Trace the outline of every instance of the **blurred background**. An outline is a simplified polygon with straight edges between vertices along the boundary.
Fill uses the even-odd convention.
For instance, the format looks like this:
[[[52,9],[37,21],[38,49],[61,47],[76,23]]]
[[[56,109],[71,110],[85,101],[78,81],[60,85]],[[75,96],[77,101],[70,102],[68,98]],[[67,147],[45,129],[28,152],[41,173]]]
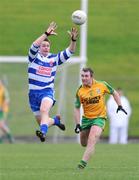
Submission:
[[[133,110],[129,125],[129,138],[139,138],[139,98],[138,94],[139,90],[139,52],[138,47],[139,31],[139,18],[138,13],[139,1],[135,0],[89,0],[88,5],[87,57],[88,58],[87,65],[93,68],[96,80],[104,80],[108,82],[115,88],[120,86],[124,91],[130,102]],[[28,56],[28,50],[33,41],[44,32],[50,22],[53,21],[57,22],[58,26],[57,32],[59,36],[55,37],[50,37],[51,43],[51,51],[55,53],[67,47],[69,40],[67,32],[73,25],[71,21],[71,15],[73,11],[80,8],[80,0],[51,0],[51,2],[47,0],[4,0],[0,0],[0,56]],[[5,80],[10,96],[10,112],[8,122],[8,124],[15,139],[27,138],[34,138],[37,125],[28,104],[28,92],[27,63],[0,63],[0,78]],[[65,89],[61,112],[67,126],[67,130],[63,135],[55,131],[55,128],[51,128],[48,134],[52,138],[54,135],[69,138],[75,138],[74,129],[73,109],[74,105],[74,98],[79,82],[79,65],[73,65],[66,68],[67,72],[65,79],[67,84],[64,85]],[[61,67],[58,73],[56,84],[56,96],[57,102],[51,113],[51,117],[57,112],[59,104],[59,93],[61,90],[60,83],[63,69]],[[103,137],[107,138],[109,134],[109,122],[107,122]],[[80,45],[78,41],[75,57],[79,55]]]

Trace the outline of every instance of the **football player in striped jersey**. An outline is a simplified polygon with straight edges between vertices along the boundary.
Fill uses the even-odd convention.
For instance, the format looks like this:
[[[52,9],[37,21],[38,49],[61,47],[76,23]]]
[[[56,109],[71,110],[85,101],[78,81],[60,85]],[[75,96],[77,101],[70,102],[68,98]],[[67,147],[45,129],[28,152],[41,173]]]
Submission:
[[[65,125],[61,123],[59,114],[52,118],[49,117],[49,112],[52,107],[55,103],[54,92],[54,82],[56,74],[57,67],[65,62],[74,54],[76,47],[76,41],[78,36],[78,32],[77,28],[74,27],[68,32],[70,36],[70,40],[69,45],[65,50],[58,52],[60,53],[54,54],[50,53],[50,48],[51,44],[49,40],[48,41],[49,36],[58,34],[55,31],[57,27],[56,23],[55,22],[51,22],[49,26],[43,34],[34,41],[29,50],[28,61],[28,71],[29,93],[29,100],[30,106],[40,127],[41,128],[36,131],[36,135],[40,138],[41,142],[45,142],[47,132],[49,127],[53,125],[54,125],[58,126],[61,130],[65,130]]]

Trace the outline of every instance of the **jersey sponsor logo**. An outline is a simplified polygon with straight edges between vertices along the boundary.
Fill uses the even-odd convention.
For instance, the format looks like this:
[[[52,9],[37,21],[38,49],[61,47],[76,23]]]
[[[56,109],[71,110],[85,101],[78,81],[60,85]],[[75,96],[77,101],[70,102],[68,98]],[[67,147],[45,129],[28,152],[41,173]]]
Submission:
[[[99,101],[101,97],[102,96],[98,96],[91,98],[91,97],[83,99],[81,103],[88,105],[89,104],[94,104],[99,103]]]
[[[36,74],[41,75],[47,76],[51,76],[52,70],[53,69],[49,67],[39,66],[37,70],[36,69]]]

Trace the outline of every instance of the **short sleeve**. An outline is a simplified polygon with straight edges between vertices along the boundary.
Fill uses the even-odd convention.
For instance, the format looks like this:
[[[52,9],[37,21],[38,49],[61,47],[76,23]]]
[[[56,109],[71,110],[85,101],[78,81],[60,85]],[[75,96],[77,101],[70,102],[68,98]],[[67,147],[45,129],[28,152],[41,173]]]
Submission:
[[[106,86],[105,92],[111,94],[113,94],[114,90],[114,89],[111,85],[104,81],[104,85]]]
[[[78,108],[80,108],[81,105],[80,100],[77,92],[76,94],[75,103],[75,107]]]

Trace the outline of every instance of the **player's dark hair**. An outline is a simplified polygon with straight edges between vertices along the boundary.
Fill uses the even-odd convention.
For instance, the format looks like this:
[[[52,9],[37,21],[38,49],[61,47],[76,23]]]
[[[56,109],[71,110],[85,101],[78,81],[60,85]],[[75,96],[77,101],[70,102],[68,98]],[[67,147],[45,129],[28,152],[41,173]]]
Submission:
[[[43,40],[47,42],[50,44],[51,44],[50,39],[49,41],[47,38]]]
[[[94,72],[91,68],[87,67],[83,68],[82,71],[86,72],[90,72],[90,76],[93,77]]]

